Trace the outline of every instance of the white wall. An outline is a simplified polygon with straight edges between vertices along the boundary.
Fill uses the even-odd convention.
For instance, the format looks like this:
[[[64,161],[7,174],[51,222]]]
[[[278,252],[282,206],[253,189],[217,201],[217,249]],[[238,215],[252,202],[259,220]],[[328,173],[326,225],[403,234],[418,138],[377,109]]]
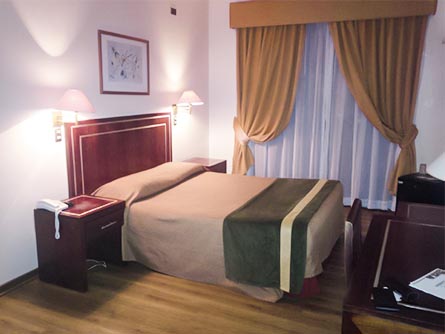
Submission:
[[[2,43],[0,57],[0,285],[37,267],[33,214],[34,203],[41,198],[64,198],[68,197],[65,155],[65,142],[54,143],[51,125],[51,110],[66,89],[75,88],[83,90],[96,110],[95,114],[79,116],[83,118],[99,118],[124,115],[170,111],[170,105],[176,101],[184,89],[194,89],[207,104],[194,108],[190,118],[179,123],[173,130],[173,160],[180,160],[194,156],[208,156],[208,4],[207,0],[147,1],[80,1],[15,0],[11,1],[0,1],[0,39]],[[97,33],[100,29],[150,40],[150,96],[104,95],[99,94],[99,81]],[[170,15],[170,7],[173,3],[177,9],[177,16]]]
[[[211,103],[210,114],[210,123],[209,151],[211,156],[232,160],[233,140],[232,120],[236,112],[236,37],[235,30],[229,28],[229,0],[209,0],[209,52],[210,58],[209,79],[209,91]],[[444,92],[445,82],[445,69],[444,65],[445,51],[445,0],[438,0],[438,9],[436,15],[430,18],[426,39],[425,53],[422,69],[415,119],[419,132],[416,143],[418,157],[416,161],[431,164],[435,161],[438,166],[441,159],[440,166],[434,167],[445,173],[445,96]]]
[[[234,116],[236,115],[237,102],[236,89],[236,30],[229,28],[229,8],[230,0],[209,0],[209,94],[210,98],[209,141],[209,153],[211,157],[226,159],[228,164],[228,171],[230,172],[232,168],[232,161],[234,137],[232,125]]]
[[[445,56],[445,0],[438,0],[438,6],[436,14],[430,18],[427,29],[420,82],[419,93],[417,102],[415,122],[419,130],[419,134],[416,141],[417,159],[418,164],[423,163],[427,163],[429,172],[435,176],[445,180],[445,68],[444,64]]]

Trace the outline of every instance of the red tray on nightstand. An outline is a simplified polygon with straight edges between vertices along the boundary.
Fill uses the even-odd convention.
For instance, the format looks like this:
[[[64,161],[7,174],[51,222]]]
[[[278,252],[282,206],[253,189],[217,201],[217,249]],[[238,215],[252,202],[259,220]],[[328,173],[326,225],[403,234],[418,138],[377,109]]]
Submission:
[[[82,195],[65,200],[66,203],[70,202],[74,205],[62,211],[61,215],[77,217],[80,218],[88,214],[95,212],[100,211],[114,204],[120,200],[92,196],[86,195]]]

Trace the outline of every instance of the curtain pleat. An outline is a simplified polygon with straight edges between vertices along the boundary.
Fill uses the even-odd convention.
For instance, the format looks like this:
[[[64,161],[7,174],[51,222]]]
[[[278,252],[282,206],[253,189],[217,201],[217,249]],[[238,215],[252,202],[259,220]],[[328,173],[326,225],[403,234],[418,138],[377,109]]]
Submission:
[[[417,135],[418,131],[413,122],[418,86],[420,67],[427,21],[427,16],[412,17],[371,20],[336,22],[330,24],[330,29],[340,66],[350,90],[360,108],[367,118],[378,130],[388,140],[399,145],[401,150],[394,168],[388,181],[388,188],[392,193],[396,192],[398,176],[411,173],[416,170],[416,158],[414,141]]]
[[[248,141],[265,142],[277,137],[288,125],[292,114],[304,45],[305,25],[289,25],[285,26],[262,27],[237,29],[238,52],[237,57],[237,87],[238,97],[237,116],[234,121],[235,139],[233,162],[233,173],[245,174],[254,161],[253,155],[248,146]]]

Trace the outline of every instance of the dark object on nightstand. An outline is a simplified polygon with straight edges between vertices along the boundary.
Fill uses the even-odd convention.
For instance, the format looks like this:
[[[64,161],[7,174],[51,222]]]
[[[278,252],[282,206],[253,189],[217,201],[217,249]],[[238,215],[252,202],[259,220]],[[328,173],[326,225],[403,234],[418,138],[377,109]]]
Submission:
[[[397,208],[399,202],[409,202],[430,204],[439,205],[445,205],[445,182],[428,174],[416,173],[413,174],[405,175],[398,178],[397,201]]]
[[[372,289],[373,301],[374,305],[377,310],[388,311],[399,311],[400,307],[398,306],[392,290],[378,287]]]
[[[227,165],[226,160],[215,159],[203,158],[195,157],[190,159],[184,160],[184,162],[188,162],[200,164],[204,166],[206,170],[214,172],[225,173],[226,173]]]
[[[87,275],[88,268],[87,259],[101,260],[122,264],[121,245],[121,228],[123,224],[123,217],[125,202],[119,200],[82,195],[65,200],[73,205],[59,214],[61,236],[58,240],[54,238],[54,213],[43,209],[35,209],[34,213],[37,247],[39,278],[43,281],[79,291],[88,291]]]

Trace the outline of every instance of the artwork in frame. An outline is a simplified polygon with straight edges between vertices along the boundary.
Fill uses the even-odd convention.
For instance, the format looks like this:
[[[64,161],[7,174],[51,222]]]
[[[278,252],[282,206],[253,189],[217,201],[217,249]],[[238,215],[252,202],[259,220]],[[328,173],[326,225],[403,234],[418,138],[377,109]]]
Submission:
[[[99,55],[100,83],[100,90],[101,94],[110,94],[149,95],[149,41],[142,39],[105,31],[98,29]]]

